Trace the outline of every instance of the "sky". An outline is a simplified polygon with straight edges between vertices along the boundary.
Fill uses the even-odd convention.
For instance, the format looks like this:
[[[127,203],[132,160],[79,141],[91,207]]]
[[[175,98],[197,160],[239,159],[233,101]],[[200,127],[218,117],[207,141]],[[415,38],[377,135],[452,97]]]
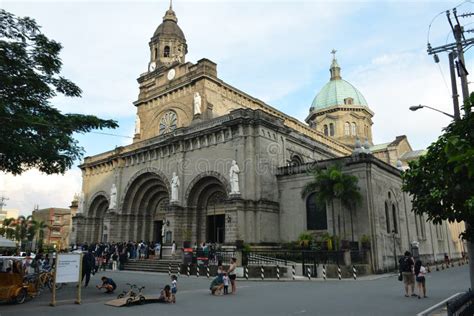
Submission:
[[[218,76],[226,82],[282,111],[303,121],[315,96],[328,80],[332,49],[336,49],[338,62],[342,69],[342,77],[361,91],[374,114],[372,131],[374,144],[393,141],[397,135],[407,135],[413,149],[424,149],[437,138],[450,121],[449,117],[424,109],[414,112],[408,111],[410,105],[425,104],[449,113],[453,112],[447,54],[440,54],[441,63],[436,64],[426,52],[427,40],[435,47],[454,41],[444,11],[457,6],[458,12],[473,12],[474,3],[454,1],[309,1],[275,0],[227,1],[173,0],[173,8],[189,45],[186,60],[194,63],[204,57],[217,63]],[[132,104],[138,97],[138,76],[146,71],[149,59],[148,42],[169,6],[169,0],[119,1],[22,1],[0,0],[0,7],[16,15],[33,17],[41,27],[43,33],[62,44],[63,75],[77,84],[84,91],[81,98],[57,97],[51,102],[64,113],[93,114],[105,119],[116,119],[120,125],[119,129],[102,131],[116,136],[93,133],[76,136],[85,152],[84,156],[91,156],[132,142],[136,109]],[[0,173],[0,195],[8,198],[6,208],[18,208],[22,214],[29,214],[36,204],[39,208],[54,207],[68,207],[75,193],[81,192],[81,172],[78,163],[63,175],[48,176],[32,169],[19,176]],[[465,56],[468,69],[472,68],[474,61],[471,50]],[[463,19],[462,23],[467,27],[474,19]]]

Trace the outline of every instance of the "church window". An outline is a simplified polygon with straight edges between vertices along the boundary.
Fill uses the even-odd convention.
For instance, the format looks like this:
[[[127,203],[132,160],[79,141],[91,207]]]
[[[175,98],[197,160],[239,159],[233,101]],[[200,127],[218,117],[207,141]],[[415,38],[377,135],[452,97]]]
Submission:
[[[344,134],[345,136],[349,136],[350,134],[350,124],[349,122],[345,122],[344,127]]]
[[[386,229],[387,233],[391,233],[390,226],[390,221],[389,208],[387,202],[385,202],[385,213],[386,225]]]
[[[398,233],[398,225],[397,220],[398,218],[395,205],[393,203],[392,205],[392,209],[393,225],[393,229],[395,233]]]
[[[351,127],[351,132],[352,136],[356,136],[357,134],[357,126],[355,122],[352,122]]]
[[[175,130],[177,126],[177,116],[175,112],[173,111],[167,111],[162,117],[160,121],[159,128],[160,135],[162,135],[171,132]]]
[[[158,58],[158,50],[155,46],[154,51],[154,59],[157,60]]]
[[[335,134],[334,125],[335,124],[331,123],[329,125],[329,134],[330,136],[334,136]]]
[[[347,105],[352,105],[353,103],[353,98],[348,97],[350,98],[345,98],[344,100],[344,104]]]
[[[326,209],[325,205],[321,205],[317,203],[316,198],[316,193],[313,193],[308,196],[306,203],[307,221],[307,230],[327,230],[327,218]]]
[[[327,137],[329,133],[328,132],[328,126],[326,123],[324,126],[324,133]]]
[[[170,57],[170,48],[169,46],[165,46],[164,49],[164,57]]]

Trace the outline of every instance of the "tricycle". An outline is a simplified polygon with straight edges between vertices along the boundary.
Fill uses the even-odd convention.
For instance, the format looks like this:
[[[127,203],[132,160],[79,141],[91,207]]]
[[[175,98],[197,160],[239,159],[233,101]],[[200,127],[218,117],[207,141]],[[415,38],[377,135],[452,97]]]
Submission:
[[[18,257],[0,257],[0,301],[7,301],[21,304],[25,302],[28,297],[34,297],[40,295],[40,289],[38,279],[27,274],[24,268],[23,262],[26,258]]]

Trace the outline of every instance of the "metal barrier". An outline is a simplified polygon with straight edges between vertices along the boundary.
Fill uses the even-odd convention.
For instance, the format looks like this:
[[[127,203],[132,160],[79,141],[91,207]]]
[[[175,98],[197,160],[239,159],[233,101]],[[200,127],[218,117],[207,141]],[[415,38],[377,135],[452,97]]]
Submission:
[[[470,289],[469,291],[454,298],[448,301],[446,304],[448,316],[469,316],[474,315],[474,294]]]

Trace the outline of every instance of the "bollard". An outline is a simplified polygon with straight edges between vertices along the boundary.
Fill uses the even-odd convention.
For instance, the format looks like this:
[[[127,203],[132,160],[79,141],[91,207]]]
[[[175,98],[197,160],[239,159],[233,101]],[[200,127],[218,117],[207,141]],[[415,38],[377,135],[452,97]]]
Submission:
[[[445,269],[444,265],[444,261],[441,265],[441,270],[444,270]]]
[[[264,274],[264,268],[262,264],[261,269],[261,278],[263,281],[265,277]]]
[[[427,272],[430,273],[431,273],[431,265],[429,262],[427,265]]]
[[[187,276],[190,277],[190,264],[188,264],[187,269]]]
[[[436,271],[439,271],[439,269],[437,261],[435,261],[436,269]]]
[[[245,272],[244,270],[246,280],[250,279],[249,278],[249,274],[248,267],[247,265],[245,268]]]
[[[322,271],[324,281],[325,279],[326,281],[326,269],[324,264],[323,266],[323,270]]]
[[[295,265],[292,265],[292,279],[295,280],[296,276],[296,274]]]
[[[178,263],[177,268],[177,276],[180,277],[180,266]]]
[[[341,270],[339,264],[337,270],[338,275],[338,279],[341,280],[342,279],[342,275]]]
[[[455,266],[453,261],[451,261],[451,267],[454,267]]]
[[[311,279],[311,269],[309,266],[307,269],[307,276],[310,281]]]
[[[210,270],[208,265],[207,264],[206,270],[207,278],[210,278]]]
[[[200,274],[199,270],[200,268],[198,264],[196,264],[196,277],[199,278]]]
[[[276,269],[277,280],[281,280],[280,279],[279,264],[278,266],[277,264]]]
[[[170,277],[171,276],[171,272],[172,266],[171,268],[171,263],[169,263],[168,273]]]
[[[355,280],[357,279],[357,271],[355,266],[353,264],[352,268],[354,281]]]

